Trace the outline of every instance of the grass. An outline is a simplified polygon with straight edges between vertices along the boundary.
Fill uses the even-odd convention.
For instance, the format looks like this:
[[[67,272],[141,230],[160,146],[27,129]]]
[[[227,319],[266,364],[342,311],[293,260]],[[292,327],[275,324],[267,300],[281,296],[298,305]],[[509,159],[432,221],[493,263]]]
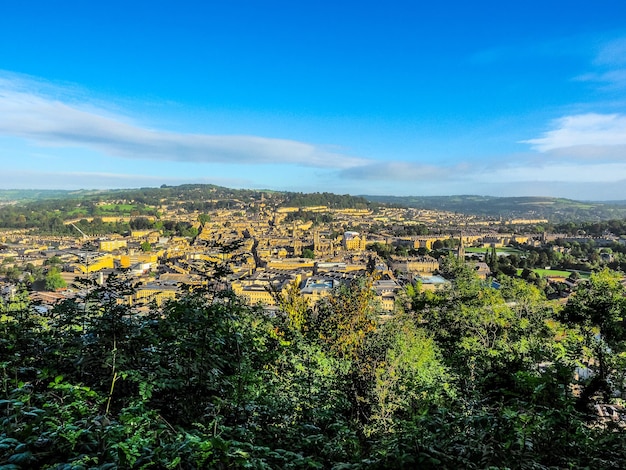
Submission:
[[[549,277],[558,276],[568,278],[573,271],[560,270],[552,269],[541,269],[537,268],[532,270],[533,272],[542,277]],[[589,278],[590,273],[579,272],[580,277],[585,279]],[[523,270],[522,269],[518,269],[517,275],[520,276]]]
[[[533,272],[542,277],[555,276],[559,276],[567,278],[572,273],[569,271],[562,270],[540,269],[533,269]]]
[[[135,205],[127,204],[107,204],[105,205],[99,206],[99,209],[106,212],[123,213],[129,213],[137,208]]]
[[[67,213],[68,218],[74,218],[83,216],[87,216],[87,212],[86,209],[80,208],[76,208]]]
[[[495,249],[498,255],[503,254],[522,254],[522,251],[512,247],[500,247]],[[464,252],[469,253],[483,254],[489,252],[490,252],[491,248],[466,247]]]

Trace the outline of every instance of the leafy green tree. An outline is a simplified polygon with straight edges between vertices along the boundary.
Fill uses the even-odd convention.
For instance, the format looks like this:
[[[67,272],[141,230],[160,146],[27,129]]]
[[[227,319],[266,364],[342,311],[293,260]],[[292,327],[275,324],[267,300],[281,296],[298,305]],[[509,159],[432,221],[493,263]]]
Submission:
[[[569,280],[572,282],[578,281],[580,279],[580,275],[578,271],[572,271],[568,277],[568,281]]]
[[[405,317],[385,324],[384,328],[388,330],[391,337],[384,358],[377,364],[375,372],[375,383],[372,389],[373,410],[367,429],[370,433],[387,433],[398,431],[404,421],[412,421],[435,406],[444,406],[452,400],[454,395],[453,379],[442,362],[438,348],[428,333],[421,329],[409,318]]]
[[[149,362],[152,388],[152,401],[172,422],[191,423],[202,418],[200,413],[209,413],[223,406],[243,407],[255,387],[259,387],[263,380],[263,364],[270,358],[277,343],[270,335],[271,326],[261,312],[247,306],[233,296],[221,296],[218,301],[207,304],[207,298],[197,293],[166,305],[162,311],[155,311],[153,319],[160,318],[147,332],[155,339],[149,340],[156,350]],[[220,404],[225,393],[229,398],[229,403]]]
[[[44,265],[57,265],[62,264],[62,260],[61,259],[58,255],[55,255],[45,260]]]
[[[10,267],[5,269],[5,274],[8,280],[14,282],[19,282],[22,277],[22,270],[21,270],[16,266],[12,266]]]
[[[395,251],[394,245],[389,244],[384,244],[379,242],[375,242],[369,246],[369,249],[375,252],[380,258],[385,259],[389,259]]]
[[[341,356],[357,360],[364,348],[367,337],[377,329],[375,320],[376,310],[371,278],[359,278],[349,286],[343,285],[331,296],[325,298],[317,305],[318,311],[315,327],[323,341],[327,343],[329,348]]]
[[[515,387],[515,372],[536,369],[537,365],[549,357],[550,348],[545,347],[551,340],[551,333],[545,326],[545,321],[550,311],[544,307],[545,299],[542,292],[528,286],[523,282],[512,279],[504,282],[504,287],[500,292],[483,283],[467,265],[458,261],[453,257],[448,257],[442,264],[446,273],[452,280],[452,287],[435,293],[423,292],[415,296],[411,301],[413,314],[433,336],[445,359],[445,363],[459,374],[464,390],[481,395],[485,393],[493,394],[508,393]]]
[[[606,268],[599,272],[591,274],[589,280],[579,284],[574,295],[570,297],[562,313],[563,321],[580,328],[588,354],[587,367],[593,374],[586,384],[579,401],[579,408],[586,409],[596,393],[603,392],[605,402],[610,396],[614,386],[621,390],[624,384],[624,367],[626,363],[622,353],[626,351],[626,290],[622,284],[620,275]]]
[[[274,296],[281,310],[286,317],[289,330],[301,333],[305,333],[309,331],[311,327],[312,317],[312,313],[311,308],[307,300],[300,293],[298,283],[292,282],[287,288],[284,293],[280,292],[274,292]]]
[[[45,286],[46,290],[52,291],[63,288],[67,287],[67,283],[62,277],[57,268],[50,268],[47,273],[45,277]]]
[[[369,414],[370,405],[366,399],[373,379],[376,363],[382,351],[376,345],[376,338],[378,310],[373,289],[373,277],[355,279],[349,286],[340,286],[333,294],[321,300],[317,306],[317,315],[313,327],[328,351],[336,357],[348,361],[349,369],[346,379],[347,393],[352,404],[353,418],[364,421]]]

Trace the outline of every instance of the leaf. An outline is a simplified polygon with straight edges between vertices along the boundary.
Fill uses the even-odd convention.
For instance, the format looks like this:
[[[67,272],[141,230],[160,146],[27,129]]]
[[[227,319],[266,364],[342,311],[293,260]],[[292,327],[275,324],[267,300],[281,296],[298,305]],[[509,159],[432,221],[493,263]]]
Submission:
[[[20,453],[12,455],[8,460],[9,463],[18,464],[25,464],[34,460],[35,460],[34,456],[33,456],[32,452],[28,451],[26,452]]]
[[[99,469],[97,470],[111,470],[116,469],[118,468],[117,464],[113,463],[106,463],[97,468]]]

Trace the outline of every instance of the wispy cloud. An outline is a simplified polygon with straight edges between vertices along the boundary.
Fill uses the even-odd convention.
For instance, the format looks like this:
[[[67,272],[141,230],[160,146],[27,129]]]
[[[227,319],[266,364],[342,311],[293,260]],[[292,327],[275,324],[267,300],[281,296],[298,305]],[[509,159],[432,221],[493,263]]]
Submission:
[[[563,161],[553,161],[545,162],[541,168],[522,162],[516,166],[506,166],[491,168],[489,174],[489,179],[493,181],[519,182],[525,182],[534,181],[538,183],[561,182],[576,185],[583,183],[590,183],[615,182],[626,178],[626,162],[591,162],[584,164],[565,160]]]
[[[568,156],[572,158],[593,159],[626,160],[626,116],[619,114],[608,114],[589,113],[562,117],[552,122],[553,129],[546,132],[539,138],[520,141],[531,145],[534,150],[544,153],[550,153],[556,156]]]
[[[595,58],[594,64],[602,66],[626,66],[626,38],[618,38],[604,44],[600,49]]]
[[[364,164],[367,160],[341,154],[313,144],[291,140],[247,135],[217,135],[176,133],[162,130],[150,129],[104,110],[100,111],[88,103],[83,106],[44,94],[39,90],[29,89],[27,80],[0,79],[0,135],[22,138],[42,146],[83,147],[101,152],[106,155],[130,159],[142,159],[207,163],[254,164],[290,164],[312,167],[341,169]],[[63,95],[63,90],[57,88],[57,95]]]
[[[564,197],[576,200],[603,201],[626,199],[626,180],[622,180],[595,182],[578,182],[574,184],[568,181],[554,180],[537,181],[533,179],[521,181],[511,181],[501,182],[493,177],[492,181],[481,184],[478,192],[465,191],[471,193],[507,196],[543,196]]]
[[[596,70],[573,77],[577,81],[595,83],[599,84],[601,88],[607,91],[626,88],[626,38],[618,38],[611,41],[604,43],[597,52],[592,62],[593,66]]]
[[[589,49],[589,44],[592,39],[588,34],[578,34],[576,35],[555,38],[551,40],[529,41],[514,41],[507,43],[499,43],[491,47],[476,51],[467,57],[467,62],[479,65],[485,65],[502,62],[517,62],[521,60],[525,61],[550,58],[576,57],[582,54],[587,54]]]
[[[592,72],[580,75],[574,78],[574,80],[584,82],[593,82],[601,84],[612,89],[626,87],[626,69],[621,70],[612,70],[604,72]]]
[[[93,189],[118,188],[149,186],[157,186],[163,184],[176,185],[190,183],[208,183],[231,187],[252,187],[252,182],[243,178],[197,177],[179,177],[102,172],[62,171],[54,172],[31,170],[6,170],[0,173],[0,187],[7,189],[15,188],[68,189]]]
[[[340,172],[340,176],[347,179],[364,180],[415,181],[444,180],[453,179],[457,177],[462,173],[466,175],[470,167],[466,164],[458,164],[451,166],[443,164],[427,164],[411,162],[398,162],[390,161],[388,162],[379,162],[345,169]]]
[[[573,77],[573,81],[586,82],[597,85],[600,89],[608,91],[620,90],[626,87],[626,37],[620,37],[607,41],[602,42],[597,46],[599,40],[597,36],[586,34],[582,34],[560,38],[545,42],[533,42],[518,44],[499,45],[474,52],[466,59],[470,64],[479,65],[490,65],[504,62],[525,61],[541,59],[557,59],[565,57],[588,58],[590,70]]]

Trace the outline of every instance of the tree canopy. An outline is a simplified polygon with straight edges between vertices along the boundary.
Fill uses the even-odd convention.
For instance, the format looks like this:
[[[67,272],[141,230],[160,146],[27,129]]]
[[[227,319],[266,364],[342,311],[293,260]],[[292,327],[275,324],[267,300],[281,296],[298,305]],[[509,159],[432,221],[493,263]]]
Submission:
[[[314,308],[301,298],[295,285],[277,297],[278,310],[271,313],[248,305],[228,291],[201,288],[164,304],[127,305],[119,301],[134,288],[122,279],[111,277],[101,286],[85,281],[86,296],[67,300],[47,311],[31,304],[22,291],[0,302],[0,465],[4,468],[190,468],[380,468],[625,468],[626,462],[623,433],[617,421],[599,421],[589,405],[610,402],[623,386],[624,294],[618,276],[607,270],[590,276],[564,308],[547,300],[540,289],[520,279],[506,280],[498,290],[482,282],[468,266],[451,258],[446,266],[453,285],[435,292],[411,288],[394,316],[382,315],[372,292],[373,279],[366,276],[338,289]],[[588,378],[576,378],[582,363],[590,369]],[[593,377],[602,377],[606,388],[593,388]]]
[[[62,277],[57,268],[50,268],[47,273],[45,277],[45,286],[46,290],[52,291],[66,287],[67,287],[67,283]]]

